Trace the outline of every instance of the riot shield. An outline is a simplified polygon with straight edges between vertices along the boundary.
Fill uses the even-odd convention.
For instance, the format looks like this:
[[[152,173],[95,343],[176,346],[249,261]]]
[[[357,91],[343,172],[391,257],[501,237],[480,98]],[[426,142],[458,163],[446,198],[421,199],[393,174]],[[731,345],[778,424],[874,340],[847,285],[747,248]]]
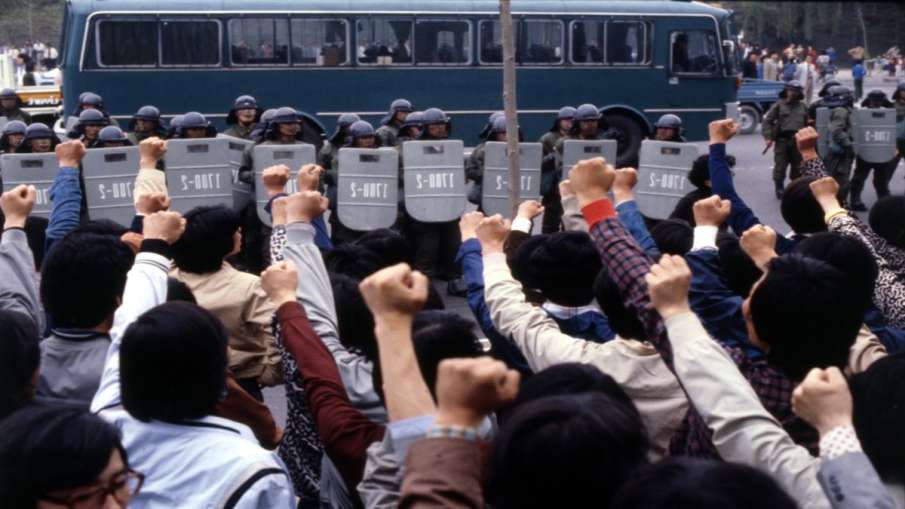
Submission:
[[[860,159],[870,163],[885,163],[891,161],[896,155],[896,110],[892,108],[884,109],[853,109],[852,121],[855,152]]]
[[[391,227],[396,221],[398,210],[398,152],[392,148],[369,149],[343,148],[338,151],[337,214],[341,223],[352,230],[365,231]]]
[[[818,154],[821,158],[825,158],[830,154],[829,146],[830,148],[829,131],[830,109],[826,107],[819,107],[816,112],[816,121],[815,121],[818,138],[817,148]]]
[[[139,147],[133,146],[87,150],[82,162],[82,170],[89,216],[91,220],[106,219],[114,221],[126,227],[130,226],[135,213],[133,194],[133,186],[140,167]]]
[[[2,131],[8,123],[9,121],[7,117],[5,116],[0,116],[0,131]]]
[[[458,220],[464,212],[466,204],[466,194],[464,168],[464,146],[462,140],[444,140],[440,141],[421,140],[404,142],[403,146],[404,190],[406,210],[411,217],[421,222],[444,222]]]
[[[667,219],[676,205],[693,187],[687,180],[687,175],[698,156],[698,148],[692,144],[649,140],[644,140],[640,150],[638,183],[635,190],[636,200],[640,210],[644,215],[656,219]]]
[[[256,145],[253,152],[255,179],[255,197],[257,206],[258,216],[264,224],[271,227],[271,217],[264,209],[269,200],[267,193],[262,180],[264,169],[276,165],[287,165],[290,170],[290,179],[286,187],[286,193],[292,194],[298,191],[297,184],[297,177],[298,171],[304,164],[316,163],[316,150],[313,144],[272,145]]]
[[[221,138],[204,138],[202,139],[176,139],[167,141],[167,150],[164,158],[168,193],[172,201],[171,210],[184,213],[198,206],[213,206],[220,205],[233,207],[232,182],[232,171],[228,146],[228,140]]]
[[[562,178],[567,180],[569,172],[573,166],[582,160],[600,157],[605,158],[608,163],[615,166],[617,157],[617,142],[614,140],[575,140],[569,139],[564,141],[563,145],[562,168]]]
[[[487,216],[499,214],[505,217],[512,217],[509,205],[509,185],[507,144],[503,142],[486,142],[485,147],[485,159],[484,166],[482,208]],[[519,202],[530,199],[537,199],[540,195],[541,168],[543,148],[540,143],[519,143],[520,174]]]
[[[246,183],[239,180],[239,171],[243,162],[245,152],[255,145],[253,141],[237,138],[226,135],[219,134],[218,138],[228,139],[229,161],[232,170],[233,196],[233,208],[238,211],[243,209],[252,201],[253,187],[252,183]]]
[[[40,217],[49,218],[52,206],[49,191],[59,170],[58,162],[54,153],[46,153],[44,154],[4,154],[0,160],[0,165],[2,169],[3,191],[7,192],[22,184],[35,186],[37,193],[35,204],[30,215]]]

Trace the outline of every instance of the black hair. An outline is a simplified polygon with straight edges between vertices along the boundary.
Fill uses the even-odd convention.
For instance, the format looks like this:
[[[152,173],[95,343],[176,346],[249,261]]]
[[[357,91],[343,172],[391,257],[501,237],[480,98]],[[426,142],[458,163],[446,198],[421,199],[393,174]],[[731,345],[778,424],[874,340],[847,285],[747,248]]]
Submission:
[[[759,280],[763,273],[741,247],[738,237],[729,232],[721,232],[716,236],[721,268],[728,287],[736,294],[742,297],[747,297],[755,283]]]
[[[134,253],[127,245],[114,236],[91,233],[72,233],[55,243],[43,262],[40,289],[42,302],[54,325],[60,327],[85,329],[95,327],[112,317],[125,286],[126,276],[134,261]]]
[[[459,358],[471,358],[483,355],[483,350],[474,331],[474,323],[454,313],[437,310],[423,310],[416,315],[412,328],[412,341],[422,377],[434,398],[438,366],[444,359]],[[380,362],[375,362],[372,376],[372,380],[375,391],[382,400],[384,400],[382,372]]]
[[[357,279],[363,279],[383,268],[383,261],[380,255],[369,249],[354,243],[348,243],[337,246],[324,254],[324,260],[327,270],[333,273],[342,274]]]
[[[878,267],[869,249],[859,240],[833,232],[822,232],[810,236],[797,244],[794,251],[801,254],[827,263],[835,267],[848,277],[852,286],[857,289],[852,305],[864,304],[865,312],[872,299],[876,280],[879,272]]]
[[[511,405],[515,407],[544,397],[594,392],[602,393],[620,403],[637,411],[632,401],[621,386],[609,375],[592,365],[572,362],[553,365],[534,374],[530,377],[522,380],[516,400]]]
[[[371,231],[365,233],[354,242],[356,244],[377,254],[382,260],[382,268],[394,265],[400,263],[413,263],[411,246],[404,236],[395,230],[385,228]]]
[[[128,459],[116,428],[101,418],[82,409],[66,406],[50,406],[32,405],[22,409],[0,422],[0,507],[14,508],[33,508],[41,498],[54,491],[72,489],[92,484],[106,468],[113,450],[118,450],[126,467]]]
[[[551,234],[533,236],[520,245],[513,258],[513,273],[517,275],[525,287],[540,291],[546,299],[556,304],[575,307],[586,305],[594,299],[593,279],[602,268],[600,256],[589,235],[584,232],[562,232]]]
[[[871,229],[891,244],[901,249],[905,249],[905,196],[893,196],[891,195],[878,200],[871,209],[869,215],[869,222]]]
[[[811,368],[835,366],[841,369],[847,366],[849,351],[863,322],[865,305],[858,300],[849,278],[838,269],[824,262],[795,254],[778,257],[769,262],[765,276],[750,296],[750,313],[754,328],[760,340],[769,345],[769,360],[794,380],[801,380]]]
[[[681,219],[667,219],[661,221],[650,229],[650,233],[661,253],[676,255],[684,255],[692,249],[693,241],[694,229],[689,223]]]
[[[612,330],[622,338],[629,339],[645,340],[646,336],[643,326],[635,313],[631,312],[625,307],[619,287],[609,274],[605,267],[598,274],[594,284],[594,289],[596,301],[607,318]]]
[[[130,325],[123,336],[120,358],[122,401],[124,408],[135,418],[145,422],[153,419],[170,422],[198,418],[211,414],[226,390],[227,348],[227,335],[221,322],[210,312],[196,305],[184,302],[169,302],[146,312]]]
[[[234,236],[240,226],[240,218],[237,212],[224,206],[203,206],[194,208],[185,214],[186,226],[185,231],[178,241],[174,244],[174,263],[180,269],[190,273],[205,274],[216,272],[221,268],[225,257],[234,249]]]
[[[7,310],[0,310],[0,421],[29,400],[32,396],[31,383],[40,362],[39,333],[33,321],[27,316],[18,312]]]
[[[373,315],[364,300],[359,288],[360,281],[344,274],[330,273],[330,278],[337,317],[339,339],[346,348],[365,357],[374,363],[378,363],[378,347],[374,329],[375,325]]]
[[[905,455],[905,436],[901,433],[905,425],[905,351],[875,361],[865,372],[851,376],[850,387],[853,398],[853,423],[862,447],[880,476],[884,480],[898,484],[905,484],[905,464],[902,460]]]
[[[810,184],[818,179],[815,177],[802,177],[791,181],[786,187],[781,202],[780,210],[783,218],[793,231],[799,234],[805,234],[826,231],[827,227],[824,218],[824,211],[815,198],[810,188]]]
[[[186,302],[194,304],[197,304],[197,300],[192,291],[185,283],[172,277],[168,277],[167,284],[167,302]]]
[[[693,163],[691,168],[686,177],[688,181],[698,188],[710,188],[706,185],[706,181],[710,180],[709,161],[709,154],[705,154],[698,157]],[[736,164],[736,158],[732,155],[726,155],[726,160],[730,168],[734,167]]]
[[[97,219],[95,220],[91,220],[81,224],[73,231],[77,233],[91,233],[105,235],[111,235],[118,238],[130,231],[129,229],[114,221],[107,219]]]
[[[611,506],[621,509],[721,509],[725,508],[756,509],[767,507],[774,509],[797,509],[798,504],[773,478],[761,471],[747,465],[684,457],[672,457],[639,469],[632,478],[628,480]]]
[[[27,238],[27,242],[32,252],[35,267],[39,269],[42,266],[45,255],[46,232],[49,222],[47,218],[35,216],[29,216],[26,221],[24,230]]]
[[[649,442],[644,426],[635,410],[601,393],[593,392],[574,395],[551,396],[529,402],[517,408],[501,428],[491,445],[484,499],[495,509],[546,507],[583,507],[593,500],[595,506],[608,507],[612,498],[624,483],[633,476],[637,468],[646,464]]]

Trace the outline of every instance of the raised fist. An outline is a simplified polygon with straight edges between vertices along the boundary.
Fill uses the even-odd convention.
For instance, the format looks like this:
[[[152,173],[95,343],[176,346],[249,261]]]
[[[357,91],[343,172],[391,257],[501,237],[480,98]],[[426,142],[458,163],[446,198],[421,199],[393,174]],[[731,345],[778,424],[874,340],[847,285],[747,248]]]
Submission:
[[[285,187],[289,180],[290,176],[290,171],[287,165],[275,165],[267,168],[263,171],[262,180],[269,197],[285,192]]]
[[[645,277],[653,306],[665,320],[682,313],[690,311],[688,296],[692,274],[687,264],[682,256],[664,254],[657,263],[652,266],[650,271]]]
[[[816,159],[818,156],[817,152],[818,132],[812,127],[806,127],[801,129],[795,134],[795,138],[798,149],[804,160]]]
[[[301,191],[288,197],[286,204],[287,223],[301,222],[309,222],[323,214],[329,205],[329,200],[320,193],[316,191]]]
[[[171,199],[164,193],[158,192],[140,194],[135,206],[137,213],[146,216],[161,211],[168,210],[171,204]]]
[[[438,405],[438,412],[436,420],[439,425],[475,428],[480,425],[484,417],[514,399],[518,393],[520,377],[518,372],[507,368],[504,363],[488,357],[447,359],[439,364],[437,372],[436,393]]]
[[[186,227],[186,220],[177,212],[164,211],[154,213],[145,217],[143,223],[143,234],[145,240],[156,239],[163,240],[171,245],[178,241],[181,236],[184,232]]]
[[[34,186],[21,184],[0,196],[0,206],[5,216],[4,228],[24,228],[28,217],[31,212],[36,200],[36,189]]]
[[[802,382],[793,392],[792,403],[793,411],[800,417],[812,425],[823,435],[837,427],[852,426],[853,402],[845,377],[837,367],[831,367],[827,369],[813,368]]]
[[[754,261],[757,266],[763,270],[768,262],[772,259],[777,256],[775,249],[777,238],[777,234],[772,228],[762,225],[755,225],[743,233],[740,239],[740,244],[745,253]]]
[[[461,218],[459,224],[460,231],[462,242],[463,242],[469,239],[476,238],[476,231],[477,227],[484,218],[484,214],[478,211],[466,212]]]
[[[321,166],[314,164],[306,164],[299,169],[298,176],[298,188],[301,192],[305,190],[312,191],[317,191],[319,187],[321,177],[325,171]]]
[[[359,286],[366,303],[374,315],[375,319],[404,317],[411,320],[422,308],[427,299],[429,282],[427,277],[418,271],[413,271],[409,265],[402,263],[381,270],[364,279]]]
[[[714,226],[719,227],[726,221],[731,212],[731,202],[728,200],[721,200],[718,195],[713,195],[709,197],[695,202],[693,209],[694,218],[697,226]]]
[[[710,144],[726,143],[737,134],[739,128],[735,121],[731,119],[724,119],[713,121],[709,124],[709,132]]]
[[[571,197],[575,196],[574,190],[571,185],[571,181],[568,179],[560,181],[559,185],[560,197],[564,200]]]
[[[532,220],[544,212],[544,207],[536,200],[526,200],[519,204],[517,215],[517,217]]]
[[[569,180],[581,207],[598,200],[605,199],[612,186],[616,176],[616,171],[603,157],[580,161],[569,171]]]
[[[511,230],[511,221],[503,219],[501,215],[497,214],[496,215],[482,219],[477,227],[476,232],[478,238],[481,244],[483,253],[486,254],[498,252],[503,252],[503,246]]]
[[[166,141],[156,137],[152,137],[142,140],[139,144],[139,149],[142,168],[155,168],[158,161],[162,159],[167,149]]]
[[[69,167],[78,167],[86,152],[86,149],[80,140],[72,140],[56,145],[55,152],[60,168]]]

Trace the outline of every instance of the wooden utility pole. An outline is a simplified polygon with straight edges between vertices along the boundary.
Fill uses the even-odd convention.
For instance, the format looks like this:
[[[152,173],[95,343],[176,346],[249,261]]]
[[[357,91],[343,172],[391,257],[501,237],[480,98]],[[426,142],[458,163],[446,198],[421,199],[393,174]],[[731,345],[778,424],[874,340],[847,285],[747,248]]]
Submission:
[[[506,122],[508,166],[509,202],[512,218],[516,218],[521,184],[520,180],[519,141],[517,111],[515,58],[516,54],[511,12],[511,0],[500,0],[500,18],[503,54],[503,98]]]

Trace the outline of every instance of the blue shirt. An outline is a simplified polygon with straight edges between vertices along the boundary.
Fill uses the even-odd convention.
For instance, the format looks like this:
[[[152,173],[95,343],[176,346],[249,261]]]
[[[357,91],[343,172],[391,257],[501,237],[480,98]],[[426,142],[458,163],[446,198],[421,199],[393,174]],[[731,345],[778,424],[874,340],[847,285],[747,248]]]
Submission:
[[[863,65],[859,63],[853,66],[852,71],[852,75],[854,80],[863,80],[866,73]]]

